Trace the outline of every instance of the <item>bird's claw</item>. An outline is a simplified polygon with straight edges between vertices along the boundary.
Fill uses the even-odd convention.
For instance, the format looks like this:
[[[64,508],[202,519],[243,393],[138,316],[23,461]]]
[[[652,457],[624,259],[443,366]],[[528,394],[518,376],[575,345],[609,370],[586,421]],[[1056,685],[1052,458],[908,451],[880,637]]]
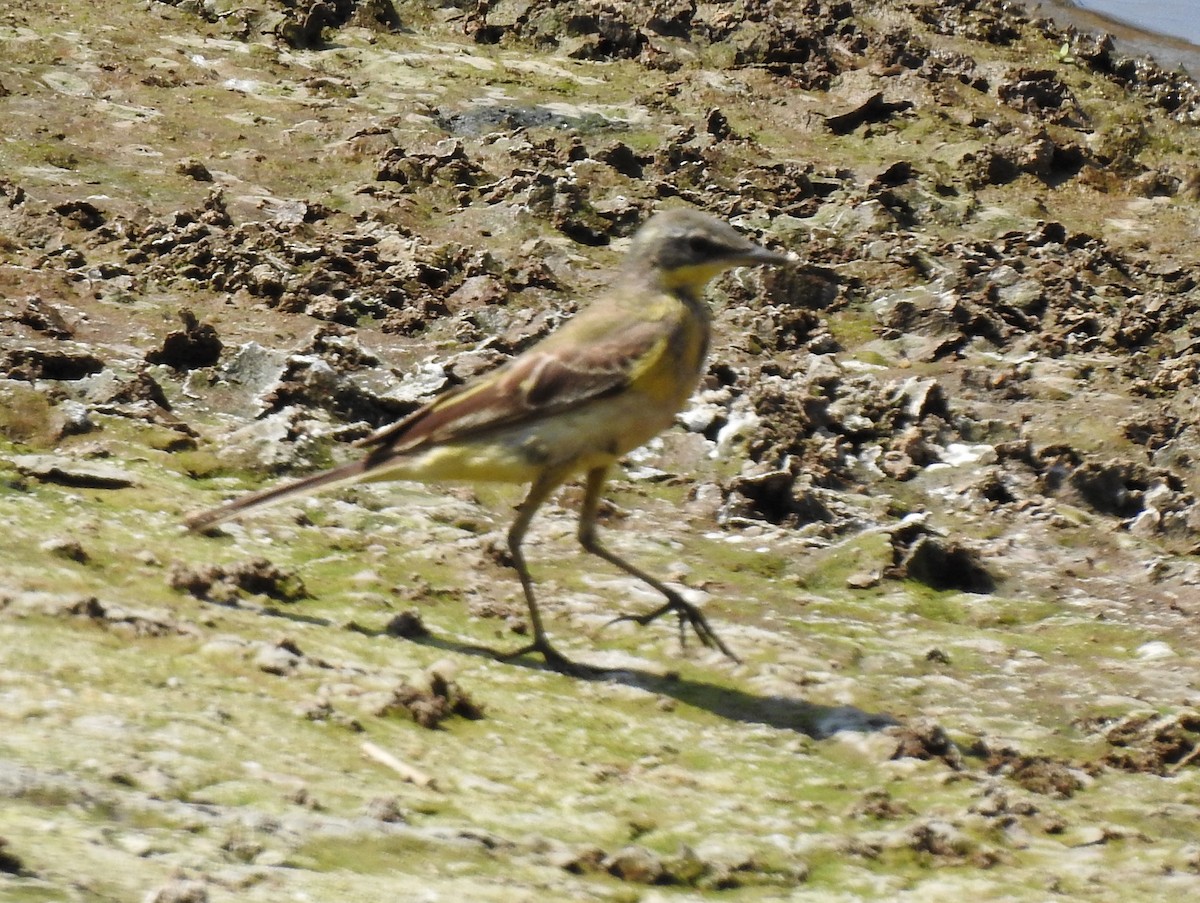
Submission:
[[[641,615],[621,615],[607,622],[604,627],[620,622],[632,621],[640,626],[645,626],[667,613],[673,611],[677,614],[679,620],[680,646],[686,646],[686,630],[689,625],[704,647],[718,650],[736,663],[741,661],[717,635],[700,609],[682,598],[672,598],[659,607]]]

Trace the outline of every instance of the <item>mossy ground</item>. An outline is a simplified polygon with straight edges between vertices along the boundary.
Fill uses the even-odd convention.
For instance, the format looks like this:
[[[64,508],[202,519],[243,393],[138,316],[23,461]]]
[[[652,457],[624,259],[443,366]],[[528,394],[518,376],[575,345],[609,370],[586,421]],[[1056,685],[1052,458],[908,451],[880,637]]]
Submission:
[[[70,229],[52,208],[90,197],[112,219],[141,228],[201,209],[213,188],[176,164],[202,161],[238,223],[267,221],[291,202],[325,207],[349,237],[358,226],[400,223],[414,238],[452,249],[488,247],[505,261],[542,253],[559,282],[479,315],[499,334],[547,309],[570,310],[619,258],[619,248],[591,247],[479,200],[462,208],[453,184],[408,191],[377,181],[378,155],[353,141],[369,125],[417,155],[446,137],[434,115],[496,105],[551,108],[567,124],[524,135],[655,153],[672,129],[698,125],[718,105],[740,142],[715,154],[709,187],[680,174],[675,189],[719,192],[755,167],[781,162],[864,185],[898,161],[925,173],[920,222],[907,230],[831,202],[785,232],[838,274],[844,293],[823,317],[843,359],[891,376],[941,379],[956,405],[1035,442],[1117,457],[1139,451],[1117,425],[1135,403],[1126,362],[1100,352],[1046,360],[1025,394],[1003,401],[973,390],[965,371],[999,369],[998,352],[909,361],[899,340],[881,337],[874,300],[909,286],[927,292],[928,277],[904,255],[858,253],[870,241],[915,242],[912,260],[956,242],[988,242],[1052,219],[1165,266],[1197,256],[1195,198],[1139,198],[1121,188],[1120,164],[1177,171],[1197,162],[1195,131],[1059,54],[1059,44],[1030,27],[1008,48],[953,35],[924,36],[946,53],[973,55],[987,73],[1046,67],[1075,94],[1114,164],[1081,181],[965,185],[963,155],[980,150],[979,116],[1001,135],[1031,132],[1029,116],[949,77],[937,102],[909,71],[882,83],[888,95],[923,99],[913,112],[836,137],[820,119],[853,108],[883,75],[851,66],[829,91],[802,91],[769,67],[731,68],[729,46],[708,46],[680,73],[630,60],[571,60],[517,45],[480,46],[462,35],[451,10],[408,4],[399,34],[348,28],[319,50],[290,50],[269,35],[247,41],[168,4],[69,5],[20,0],[0,15],[3,180],[28,192],[38,212],[0,242],[0,284],[9,307],[34,294],[69,311],[76,344],[100,349],[119,379],[150,372],[196,437],[107,401],[85,434],[60,436],[60,403],[77,390],[58,379],[0,383],[0,520],[6,546],[0,579],[0,836],[21,866],[0,878],[0,901],[142,899],[185,877],[204,881],[209,900],[947,900],[1194,900],[1200,877],[1196,761],[1128,771],[1109,766],[1105,727],[1135,715],[1184,716],[1198,705],[1193,553],[1185,541],[1131,535],[1112,518],[1062,502],[1042,520],[1000,507],[985,515],[955,502],[961,468],[888,487],[896,510],[933,509],[937,527],[950,535],[1010,543],[995,594],[951,592],[893,579],[855,590],[847,579],[889,567],[893,548],[883,530],[821,539],[784,525],[721,525],[720,506],[698,491],[735,477],[744,460],[713,458],[697,437],[670,438],[646,459],[668,475],[617,480],[602,530],[614,549],[690,587],[743,663],[687,645],[667,618],[645,628],[607,621],[657,605],[652,592],[578,551],[575,534],[573,487],[537,520],[527,550],[553,638],[567,655],[613,669],[607,679],[581,680],[544,671],[535,661],[498,662],[473,647],[519,647],[523,600],[501,542],[519,489],[408,486],[362,489],[286,506],[209,537],[184,532],[181,517],[275,478],[250,455],[226,454],[223,438],[254,420],[257,404],[216,375],[143,364],[186,306],[217,328],[230,350],[250,341],[291,353],[323,321],[171,271],[138,271],[120,241]],[[396,373],[479,346],[459,318],[396,334],[359,310],[348,329]],[[174,589],[171,572],[261,559],[299,578],[307,592],[286,600],[243,592],[215,601]],[[451,718],[432,731],[380,708],[394,689],[447,670],[483,709],[483,719]],[[39,481],[9,460],[44,453],[119,467],[134,485],[109,490]],[[605,859],[631,843],[646,848],[674,876],[649,886],[612,875]],[[656,186],[583,161],[592,200],[652,199]],[[895,756],[901,732],[940,726],[958,752]],[[777,349],[718,334],[716,359],[762,366]],[[363,755],[367,740],[435,779],[421,787]],[[719,320],[738,317],[752,283],[718,285]],[[432,633],[409,641],[385,632],[394,615],[413,610]],[[862,27],[882,27],[913,4],[858,4]],[[325,465],[347,453],[324,435],[293,466]],[[498,178],[513,167],[501,149],[477,140],[470,150]],[[866,485],[842,489],[862,518],[881,506]],[[5,343],[55,347],[5,316]],[[1053,769],[1049,786],[1019,777],[1029,761]],[[64,245],[79,245],[87,266],[59,265]],[[311,223],[288,237],[294,245],[325,240]],[[1053,141],[1078,141],[1078,129],[1048,125]]]

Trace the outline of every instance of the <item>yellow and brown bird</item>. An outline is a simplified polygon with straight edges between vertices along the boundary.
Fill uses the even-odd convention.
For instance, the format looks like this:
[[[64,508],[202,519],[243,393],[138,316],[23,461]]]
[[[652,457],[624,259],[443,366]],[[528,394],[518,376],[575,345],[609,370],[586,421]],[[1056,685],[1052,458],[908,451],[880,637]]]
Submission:
[[[393,480],[434,481],[496,481],[532,484],[508,533],[508,545],[529,609],[532,642],[500,658],[539,652],[551,668],[568,672],[581,670],[552,647],[543,626],[521,544],[534,514],[554,491],[574,474],[585,473],[586,486],[577,535],[583,548],[651,586],[665,597],[665,604],[645,614],[623,618],[645,625],[669,611],[679,615],[681,632],[689,623],[704,644],[735,658],[699,609],[661,581],[609,551],[597,538],[596,519],[604,485],[613,463],[669,426],[699,382],[709,344],[711,315],[700,293],[712,278],[730,268],[748,265],[781,265],[790,258],[751,243],[728,224],[692,209],[674,209],[652,216],[636,234],[613,287],[559,329],[499,368],[451,389],[403,419],[360,441],[369,451],[362,459],[237,499],[221,507],[189,517],[186,522],[193,531],[207,528],[256,508],[339,484]]]

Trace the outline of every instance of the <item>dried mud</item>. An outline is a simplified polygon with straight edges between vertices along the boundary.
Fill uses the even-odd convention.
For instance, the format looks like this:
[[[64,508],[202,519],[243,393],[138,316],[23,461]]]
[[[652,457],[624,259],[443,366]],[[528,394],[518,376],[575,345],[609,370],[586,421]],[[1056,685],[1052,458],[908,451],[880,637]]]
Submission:
[[[1180,73],[1121,55],[1113,43],[990,0],[854,0],[389,2],[131,2],[85,7],[15,0],[0,20],[0,517],[10,548],[0,576],[0,899],[197,901],[309,899],[550,900],[1193,900],[1200,889],[1200,440],[1200,90]],[[230,495],[354,455],[347,444],[527,347],[587,302],[647,214],[675,203],[702,207],[799,260],[782,272],[733,272],[711,288],[716,330],[710,371],[678,426],[627,461],[601,524],[613,546],[687,588],[744,664],[680,645],[669,624],[604,626],[654,603],[642,588],[575,553],[572,486],[536,522],[528,551],[556,642],[609,672],[590,681],[490,659],[478,647],[519,647],[528,625],[501,542],[517,493],[489,487],[365,487],[286,507],[204,536],[184,533],[181,517]]]

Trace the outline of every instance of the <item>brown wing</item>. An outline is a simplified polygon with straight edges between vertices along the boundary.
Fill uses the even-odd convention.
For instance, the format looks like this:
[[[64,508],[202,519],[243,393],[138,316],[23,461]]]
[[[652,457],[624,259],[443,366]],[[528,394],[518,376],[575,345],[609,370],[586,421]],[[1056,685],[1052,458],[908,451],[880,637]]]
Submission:
[[[404,419],[364,439],[361,443],[391,453],[410,451],[423,446],[469,437],[559,413],[620,391],[667,348],[672,327],[666,309],[661,316],[647,316],[645,310],[635,318],[615,318],[611,308],[605,313],[588,311],[504,366],[447,392]]]

